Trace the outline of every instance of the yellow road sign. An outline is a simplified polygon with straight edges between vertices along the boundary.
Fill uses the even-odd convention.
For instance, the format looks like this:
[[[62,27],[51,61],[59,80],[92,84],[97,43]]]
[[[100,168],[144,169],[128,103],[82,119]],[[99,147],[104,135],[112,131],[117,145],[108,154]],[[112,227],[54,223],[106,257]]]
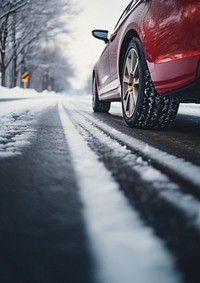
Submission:
[[[28,72],[23,72],[21,76],[22,80],[28,81],[30,76],[29,76]]]

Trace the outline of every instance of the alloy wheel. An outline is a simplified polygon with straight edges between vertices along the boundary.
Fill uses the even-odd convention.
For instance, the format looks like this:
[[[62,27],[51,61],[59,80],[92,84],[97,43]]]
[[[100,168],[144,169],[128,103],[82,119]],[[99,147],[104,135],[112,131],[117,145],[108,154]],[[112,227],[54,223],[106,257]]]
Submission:
[[[129,118],[133,116],[136,106],[136,105],[138,98],[139,85],[140,81],[139,62],[139,58],[136,49],[132,48],[131,48],[128,53],[126,58],[125,61],[123,72],[122,89],[122,101],[125,115]]]

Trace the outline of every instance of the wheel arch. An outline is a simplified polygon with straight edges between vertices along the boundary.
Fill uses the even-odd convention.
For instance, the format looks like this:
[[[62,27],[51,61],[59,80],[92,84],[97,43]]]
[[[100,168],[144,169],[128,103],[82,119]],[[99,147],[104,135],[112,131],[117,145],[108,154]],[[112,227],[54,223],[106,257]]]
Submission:
[[[120,75],[122,70],[124,58],[128,47],[130,42],[133,38],[134,37],[140,38],[139,37],[138,33],[135,30],[131,29],[133,30],[129,30],[125,36],[121,45],[121,48],[119,54],[120,54],[119,61],[119,68],[118,73],[119,71],[119,77],[121,83],[121,77]]]

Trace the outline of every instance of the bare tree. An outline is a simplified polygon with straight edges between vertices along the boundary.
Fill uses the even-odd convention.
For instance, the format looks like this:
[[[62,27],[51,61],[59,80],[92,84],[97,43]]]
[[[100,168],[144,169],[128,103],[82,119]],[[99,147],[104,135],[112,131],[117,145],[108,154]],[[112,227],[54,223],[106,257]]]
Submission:
[[[15,12],[21,8],[26,5],[27,1],[21,0],[11,1],[13,0],[5,0],[4,2],[0,3],[0,7],[2,10],[2,15],[0,15],[0,19],[1,21],[4,17],[5,18],[11,14]]]
[[[59,41],[55,42],[50,40],[45,41],[47,42],[38,42],[37,47],[35,43],[32,47],[26,58],[26,69],[29,70],[30,78],[30,87],[37,89],[39,91],[46,90],[44,89],[60,92],[68,88],[70,84],[69,82],[70,78],[74,76],[74,69],[68,57],[63,51],[60,47]]]
[[[29,67],[31,57],[30,52],[35,53],[34,47],[37,49],[45,41],[56,41],[58,34],[63,33],[67,35],[71,32],[70,31],[65,22],[70,22],[71,18],[75,11],[74,6],[70,0],[15,0],[5,0],[4,4],[0,3],[0,7],[2,12],[0,16],[0,53],[2,80],[2,85],[6,86],[6,71],[8,68],[12,68],[12,84],[14,87],[17,83],[17,78],[21,72],[26,68],[26,62],[29,57]],[[41,47],[36,51],[42,51]]]
[[[8,66],[6,62],[7,48],[9,45],[9,39],[11,30],[13,30],[13,26],[11,23],[10,19],[12,16],[14,14],[27,4],[27,0],[18,0],[14,1],[10,0],[6,0],[2,2],[0,2],[0,9],[1,13],[0,18],[0,65],[0,69],[2,77],[2,85],[6,86],[6,70]]]

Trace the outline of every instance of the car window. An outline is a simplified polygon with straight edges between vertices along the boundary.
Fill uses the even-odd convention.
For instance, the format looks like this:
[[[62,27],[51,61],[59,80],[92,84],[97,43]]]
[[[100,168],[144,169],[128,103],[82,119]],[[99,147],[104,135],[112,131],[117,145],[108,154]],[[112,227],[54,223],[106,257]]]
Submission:
[[[128,13],[134,6],[139,0],[132,0],[128,5],[125,10],[124,10],[117,23],[114,29],[114,30],[118,28],[118,27],[124,19],[125,17]]]
[[[130,9],[131,6],[134,1],[135,0],[132,0],[125,9],[121,15],[114,29],[116,29],[120,24],[123,20],[126,15]]]
[[[140,0],[134,0],[134,2],[133,0],[129,10],[133,7],[134,7],[134,5]]]

